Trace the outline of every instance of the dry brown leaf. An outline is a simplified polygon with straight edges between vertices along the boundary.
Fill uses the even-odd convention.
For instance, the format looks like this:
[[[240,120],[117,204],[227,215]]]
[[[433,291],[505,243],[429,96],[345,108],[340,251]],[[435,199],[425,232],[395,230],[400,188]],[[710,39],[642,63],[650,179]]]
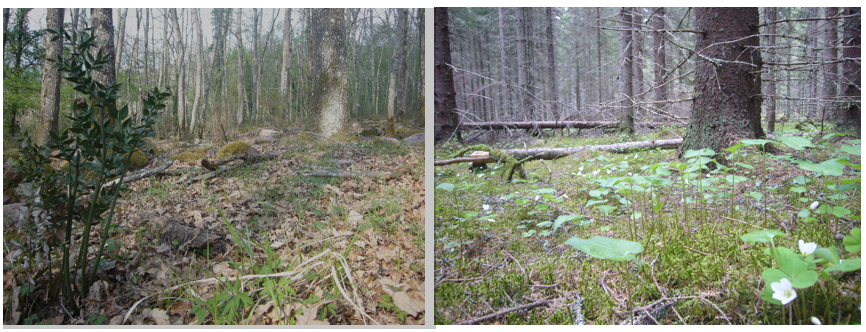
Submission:
[[[423,298],[419,300],[411,296],[406,292],[397,292],[392,296],[393,302],[396,306],[402,310],[407,312],[411,316],[416,316],[420,312],[424,312],[424,302]]]
[[[187,301],[183,300],[185,301],[176,302],[172,304],[169,310],[169,313],[175,315],[186,316],[191,309],[192,305],[190,301]]]
[[[362,215],[354,210],[352,210],[348,213],[348,217],[347,220],[350,226],[356,226],[359,224],[363,221],[363,215]]]
[[[233,277],[241,275],[238,271],[230,267],[228,262],[224,262],[218,264],[213,267],[213,272],[217,275],[221,277]]]
[[[168,314],[164,310],[160,309],[150,309],[149,313],[142,313],[146,317],[150,317],[158,325],[171,325]],[[149,309],[145,309],[146,312]]]
[[[313,306],[303,309],[302,313],[297,319],[297,325],[330,325],[329,322],[315,320],[319,307],[325,302],[319,302]]]

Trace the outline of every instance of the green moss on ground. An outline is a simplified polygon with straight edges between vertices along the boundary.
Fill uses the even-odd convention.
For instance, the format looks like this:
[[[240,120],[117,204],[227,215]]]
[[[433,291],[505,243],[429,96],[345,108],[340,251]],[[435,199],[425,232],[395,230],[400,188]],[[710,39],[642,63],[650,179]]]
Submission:
[[[202,150],[197,150],[194,152],[183,152],[170,158],[172,160],[187,162],[193,160],[199,160],[204,158],[204,154]]]
[[[228,144],[221,148],[215,158],[220,159],[231,156],[239,154],[246,153],[250,146],[249,144],[241,141],[237,141]]]

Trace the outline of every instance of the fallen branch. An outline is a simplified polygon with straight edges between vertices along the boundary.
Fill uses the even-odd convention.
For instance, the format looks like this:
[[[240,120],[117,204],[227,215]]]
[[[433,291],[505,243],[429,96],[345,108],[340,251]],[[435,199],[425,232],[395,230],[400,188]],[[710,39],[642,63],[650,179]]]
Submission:
[[[455,325],[472,325],[477,324],[483,321],[487,320],[507,314],[516,311],[530,309],[542,305],[547,305],[552,301],[544,299],[546,300],[539,300],[532,303],[527,304],[511,308],[501,310],[492,314],[477,318],[475,318],[465,321],[456,323]]]
[[[601,127],[610,127],[619,126],[621,122],[615,121],[517,121],[513,122],[463,122],[459,124],[458,128],[462,130],[473,129],[480,129],[497,130],[509,128],[526,129],[540,128],[557,129],[569,128],[582,129],[587,129]],[[635,126],[645,126],[652,128],[663,126],[681,126],[681,123],[665,122],[636,122]]]
[[[459,158],[440,160],[435,161],[434,164],[436,166],[442,166],[451,164],[468,162],[477,163],[483,163],[481,164],[491,163],[496,160],[488,155],[487,157],[469,157]]]
[[[349,173],[339,169],[331,167],[300,165],[308,170],[299,173],[306,177],[327,177],[350,178],[369,177],[376,178],[381,176],[394,177],[392,173],[388,172],[367,171],[363,171],[359,174]]]
[[[169,160],[160,166],[146,171],[128,176],[123,179],[124,184],[128,184],[157,174],[161,173],[173,164],[173,160]],[[116,184],[119,179],[115,179],[103,185],[103,188],[107,188]]]

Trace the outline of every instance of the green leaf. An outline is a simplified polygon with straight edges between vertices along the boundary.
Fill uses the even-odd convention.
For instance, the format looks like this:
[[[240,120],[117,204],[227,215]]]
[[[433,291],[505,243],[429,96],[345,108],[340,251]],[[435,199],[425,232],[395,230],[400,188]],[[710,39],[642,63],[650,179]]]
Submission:
[[[745,139],[740,142],[746,145],[763,145],[767,143],[771,143],[775,141],[764,139]]]
[[[822,175],[841,176],[844,165],[837,160],[839,159],[831,159],[818,164],[813,163],[810,161],[801,160],[797,161],[799,167],[805,170],[818,173]]]
[[[601,205],[603,206],[598,206],[594,208],[597,209],[602,210],[605,215],[608,216],[610,213],[611,212],[617,208],[615,206],[607,205]]]
[[[817,248],[814,253],[816,255],[821,258],[822,258],[835,265],[838,265],[840,261],[840,258],[836,248],[834,246],[829,248]]]
[[[798,213],[798,217],[803,218],[809,217],[811,215],[811,211],[808,209],[803,209]]]
[[[535,190],[536,193],[543,194],[555,194],[556,192],[556,190],[551,188],[545,188],[541,189]]]
[[[586,206],[587,207],[589,207],[593,205],[603,203],[608,201],[606,200],[588,200]]]
[[[644,248],[642,244],[636,242],[609,238],[601,236],[596,236],[588,240],[575,237],[572,237],[564,243],[572,246],[577,249],[586,253],[591,256],[602,259],[608,259],[618,261],[628,261],[634,259],[636,254],[643,252]]]
[[[798,193],[802,193],[806,192],[806,188],[801,186],[795,186],[788,189],[792,192]]]
[[[554,223],[550,221],[543,221],[545,222],[541,222],[535,225],[538,227],[550,227]]]
[[[854,146],[848,145],[844,145],[840,147],[840,151],[860,156],[862,147],[859,145]]]
[[[580,215],[560,215],[554,222],[554,230],[558,229],[560,227],[565,223],[576,219],[581,219],[584,217]]]
[[[702,148],[704,149],[696,150],[688,150],[683,156],[688,159],[693,157],[700,156],[710,156],[715,155],[714,151],[708,148]]]
[[[436,189],[441,189],[450,192],[454,189],[454,184],[448,183],[441,183],[441,184],[436,186]]]
[[[855,228],[851,230],[850,235],[847,235],[843,240],[843,244],[845,247],[846,251],[853,253],[861,250],[861,228]]]
[[[840,271],[847,272],[859,270],[861,269],[861,258],[856,258],[854,259],[846,259],[841,261],[839,264],[823,270],[829,272],[832,271]]]
[[[851,211],[846,208],[839,206],[834,206],[830,212],[831,213],[835,216],[840,218],[845,216],[851,213]]]
[[[753,232],[740,236],[741,240],[748,243],[764,242],[769,242],[775,237],[784,237],[788,235],[783,232],[776,230],[761,230]]]
[[[732,146],[728,148],[724,149],[724,151],[735,153],[741,148],[745,146],[745,145],[741,143]]]
[[[527,238],[525,237],[529,237],[536,233],[536,230],[530,230],[530,231],[522,233],[522,237]]]
[[[781,136],[776,138],[777,140],[796,150],[800,151],[807,147],[814,147],[814,146],[809,139],[803,137],[793,136]]]

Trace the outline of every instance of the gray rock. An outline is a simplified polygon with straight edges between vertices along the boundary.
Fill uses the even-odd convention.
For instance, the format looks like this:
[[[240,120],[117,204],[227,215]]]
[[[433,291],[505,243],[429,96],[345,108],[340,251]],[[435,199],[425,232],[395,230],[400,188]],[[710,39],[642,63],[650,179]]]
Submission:
[[[403,143],[410,145],[417,144],[421,144],[423,145],[425,141],[425,134],[423,133],[419,133],[407,137],[403,139]]]

